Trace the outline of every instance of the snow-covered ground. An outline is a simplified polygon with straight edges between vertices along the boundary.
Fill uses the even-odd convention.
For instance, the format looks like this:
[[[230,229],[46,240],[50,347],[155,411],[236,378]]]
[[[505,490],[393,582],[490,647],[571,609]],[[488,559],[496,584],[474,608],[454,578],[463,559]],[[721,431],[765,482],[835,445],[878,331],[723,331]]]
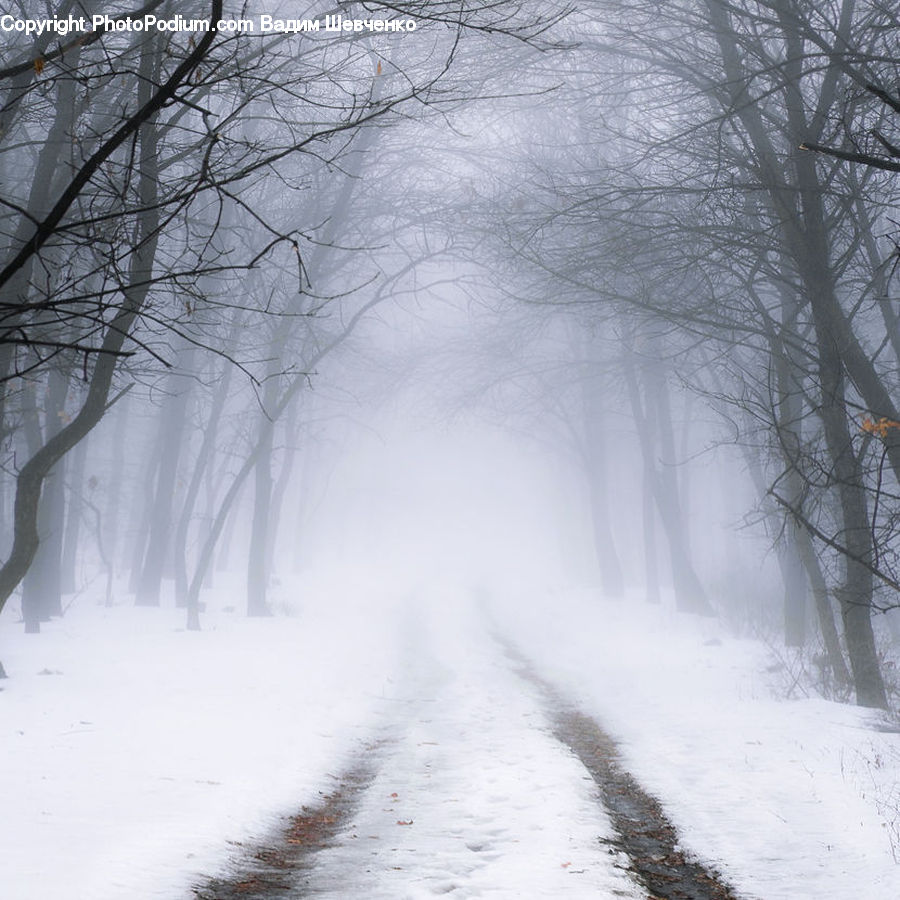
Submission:
[[[522,649],[589,714],[594,715],[619,742],[627,765],[646,789],[657,797],[680,832],[683,847],[720,870],[745,897],[765,900],[830,899],[896,900],[900,893],[900,734],[877,731],[880,718],[870,711],[817,699],[782,701],[768,650],[758,642],[730,639],[715,621],[687,617],[632,601],[599,601],[595,593],[560,592],[548,603],[517,596],[504,599],[503,620]]]
[[[234,613],[207,614],[202,633],[183,632],[183,611],[118,607],[108,610],[80,599],[61,621],[51,623],[40,636],[23,635],[13,616],[4,613],[0,635],[0,655],[11,678],[0,684],[0,724],[4,760],[0,773],[0,895],[6,900],[116,900],[188,896],[188,886],[198,873],[215,871],[229,850],[228,842],[263,835],[278,814],[291,813],[334,786],[334,775],[368,743],[379,724],[377,710],[398,672],[399,639],[388,596],[377,599],[386,616],[367,615],[373,599],[348,590],[333,598],[312,598],[299,617],[249,621]]]
[[[621,741],[623,756],[640,782],[659,799],[681,832],[684,848],[715,864],[746,897],[893,900],[900,895],[900,869],[891,855],[899,824],[900,735],[876,731],[871,713],[818,700],[781,701],[764,670],[770,661],[760,644],[729,639],[714,625],[635,605],[604,603],[586,591],[491,597],[444,585],[394,596],[385,580],[369,579],[354,584],[305,586],[296,616],[252,622],[222,611],[207,616],[202,634],[182,632],[180,611],[98,607],[84,596],[41,636],[25,636],[8,611],[0,622],[0,654],[11,676],[0,692],[1,798],[0,868],[3,900],[188,897],[199,876],[218,874],[239,852],[231,842],[262,836],[275,822],[334,788],[334,776],[379,740],[380,768],[345,839],[322,855],[315,886],[341,897],[472,897],[641,896],[598,840],[611,829],[587,774],[549,731],[538,696],[488,634],[497,621],[545,676],[564,689]]]

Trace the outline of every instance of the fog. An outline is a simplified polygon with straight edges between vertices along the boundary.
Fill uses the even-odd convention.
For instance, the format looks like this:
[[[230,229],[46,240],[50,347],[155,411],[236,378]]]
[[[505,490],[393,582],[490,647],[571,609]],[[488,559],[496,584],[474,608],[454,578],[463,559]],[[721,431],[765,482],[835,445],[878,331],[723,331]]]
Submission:
[[[898,113],[895,11],[874,1],[486,2],[341,3],[332,11],[301,3],[25,3],[0,10],[0,704],[11,761],[4,772],[12,897],[145,897],[656,896],[670,883],[688,897],[894,897],[900,837],[897,661],[900,650],[900,308],[897,296]],[[42,866],[43,814],[56,841],[80,822],[81,836],[54,865]],[[374,843],[369,862],[351,840],[366,832]]]

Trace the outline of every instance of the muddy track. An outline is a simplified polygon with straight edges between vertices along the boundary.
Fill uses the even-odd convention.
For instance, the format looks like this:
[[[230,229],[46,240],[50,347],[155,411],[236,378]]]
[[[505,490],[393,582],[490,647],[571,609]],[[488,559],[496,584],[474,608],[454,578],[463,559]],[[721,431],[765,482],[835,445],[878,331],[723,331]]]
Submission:
[[[305,806],[267,839],[253,844],[234,842],[240,858],[232,866],[232,871],[225,876],[207,879],[193,886],[193,896],[198,900],[271,900],[275,898],[294,898],[306,896],[305,884],[318,852],[332,845],[353,818],[360,799],[375,777],[378,765],[371,762],[377,754],[377,747],[372,747],[367,754],[368,762],[349,769],[338,777],[338,787],[313,806]]]
[[[573,707],[548,683],[536,674],[529,661],[505,640],[495,635],[521,677],[538,688],[545,699],[547,715],[552,725],[555,737],[576,755],[598,786],[602,801],[618,837],[610,842],[610,849],[624,852],[629,858],[633,874],[649,892],[651,900],[739,900],[738,895],[725,883],[717,872],[686,856],[680,848],[676,829],[668,819],[658,801],[644,790],[624,767],[616,743],[596,722]]]
[[[633,871],[655,900],[737,900],[737,896],[721,879],[717,873],[686,857],[683,851],[679,849],[676,829],[667,819],[657,800],[645,792],[622,766],[615,744],[590,718],[573,709],[561,709],[553,715],[555,736],[575,753],[600,788],[602,799],[619,838],[610,842],[614,848],[628,854]]]

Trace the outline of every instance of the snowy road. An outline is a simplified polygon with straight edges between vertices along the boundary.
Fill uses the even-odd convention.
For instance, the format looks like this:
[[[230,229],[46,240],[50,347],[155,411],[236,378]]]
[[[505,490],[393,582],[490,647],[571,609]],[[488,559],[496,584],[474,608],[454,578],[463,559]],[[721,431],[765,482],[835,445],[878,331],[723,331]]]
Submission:
[[[379,772],[363,798],[351,827],[334,846],[321,854],[305,888],[310,895],[337,898],[504,897],[543,896],[634,898],[645,896],[618,864],[628,864],[599,840],[613,837],[612,826],[599,804],[594,782],[578,760],[551,733],[534,690],[519,678],[485,632],[473,621],[464,636],[457,621],[433,622],[418,636],[417,671],[410,673],[411,694],[396,701],[396,733],[386,747]]]
[[[664,879],[645,883],[663,885],[666,897],[726,897],[692,881],[687,892],[678,892],[667,869],[691,868],[659,843],[635,849],[622,838],[623,830],[654,834],[668,824],[631,806],[626,815],[612,806],[615,822],[608,816],[603,803],[623,790],[614,748],[596,749],[609,740],[598,730],[573,739],[565,734],[567,717],[574,715],[539,679],[523,670],[523,661],[490,635],[486,619],[470,604],[466,613],[437,597],[419,614],[408,635],[404,680],[381,702],[382,738],[358,764],[337,792],[323,799],[321,807],[294,818],[289,829],[253,854],[254,860],[233,880],[208,884],[199,897],[298,897],[353,898],[502,897],[641,898],[649,896],[634,873],[649,857]],[[591,761],[598,753],[606,762],[605,776]]]

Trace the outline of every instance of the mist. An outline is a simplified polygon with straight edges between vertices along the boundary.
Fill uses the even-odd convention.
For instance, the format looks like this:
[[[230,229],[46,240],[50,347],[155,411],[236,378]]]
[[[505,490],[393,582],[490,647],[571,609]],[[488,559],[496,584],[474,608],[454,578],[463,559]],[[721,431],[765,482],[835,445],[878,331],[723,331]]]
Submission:
[[[900,855],[900,601],[900,307],[897,295],[898,110],[894,11],[873,2],[483,2],[346,3],[328,10],[301,3],[25,3],[0,10],[0,647],[4,898],[150,898],[649,897],[894,900]]]

